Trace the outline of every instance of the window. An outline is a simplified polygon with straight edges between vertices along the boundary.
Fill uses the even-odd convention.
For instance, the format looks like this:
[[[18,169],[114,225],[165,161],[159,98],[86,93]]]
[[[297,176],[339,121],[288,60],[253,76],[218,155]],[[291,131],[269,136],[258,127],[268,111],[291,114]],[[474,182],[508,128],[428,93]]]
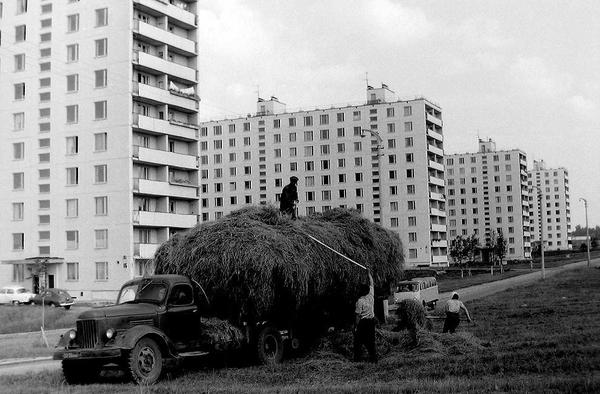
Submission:
[[[404,125],[404,130],[408,132],[413,131],[413,123],[411,122],[405,122]]]
[[[415,185],[407,185],[407,194],[415,194]]]
[[[321,114],[319,117],[319,124],[321,125],[325,125],[329,124],[329,115],[327,114]]]
[[[13,173],[13,190],[23,190],[24,186],[24,173],[22,172],[18,173]]]
[[[97,152],[106,151],[107,149],[107,135],[106,131],[101,133],[95,133],[94,136],[94,151]]]
[[[406,173],[407,178],[414,178],[414,169],[408,169],[407,168]]]
[[[95,120],[99,120],[106,119],[107,115],[107,101],[103,100],[105,101],[99,101],[94,103],[95,116]]]
[[[395,123],[388,123],[387,125],[387,129],[388,133],[394,133],[395,131]]]
[[[23,100],[25,97],[25,83],[16,83],[18,84],[14,84],[14,99],[17,100]]]
[[[79,14],[73,14],[67,16],[67,32],[75,32],[79,30]]]
[[[73,262],[69,263],[66,263],[67,269],[67,281],[75,281],[79,280],[79,263]]]
[[[95,27],[99,27],[108,25],[108,9],[106,8],[102,8],[100,9],[96,9],[95,12]]]
[[[69,123],[73,124],[78,122],[78,105],[70,105],[66,106],[66,113],[67,123]]]
[[[412,248],[408,250],[409,252],[409,256],[407,256],[411,259],[416,259],[417,257],[417,249]]]
[[[20,202],[16,203],[12,203],[13,219],[11,220],[18,221],[22,221],[24,217],[24,203]]]
[[[13,240],[13,245],[12,250],[16,250],[15,251],[24,249],[24,233],[14,233],[12,234]]]
[[[41,28],[48,28],[52,26],[52,19],[50,18],[46,18],[48,19],[42,19],[41,22]]]
[[[17,9],[16,14],[22,14],[27,12],[27,0],[17,0]]]
[[[358,121],[361,120],[361,112],[359,111],[353,111],[353,119],[354,121]]]
[[[67,75],[67,92],[77,92],[79,88],[79,81],[78,74],[73,74],[71,75]]]
[[[107,165],[97,165],[95,166],[94,167],[94,182],[97,183],[106,183],[107,181]]]
[[[386,113],[387,117],[394,117],[395,115],[395,109],[392,107],[386,109]]]
[[[74,155],[78,153],[78,136],[69,136],[71,137],[66,137],[66,154],[69,155]]]
[[[24,142],[20,142],[18,143],[13,143],[13,159],[16,160],[23,160],[24,158]]]
[[[312,126],[313,124],[313,120],[312,116],[305,116],[304,119],[304,126]]]
[[[414,201],[407,201],[407,209],[410,210],[415,210],[416,208],[416,202]]]
[[[337,113],[336,118],[337,118],[337,122],[344,122],[345,118],[345,114],[343,113]]]
[[[66,217],[71,218],[78,217],[78,199],[67,199],[66,202]]]
[[[99,281],[105,281],[109,279],[108,270],[108,262],[97,262],[95,263],[96,273],[96,280]]]
[[[66,169],[66,179],[67,185],[78,185],[78,167],[72,167]]]
[[[408,106],[406,106],[403,108],[404,112],[404,116],[411,116],[412,114],[412,107]]]
[[[107,71],[106,69],[102,69],[100,70],[95,70],[94,73],[95,84],[95,88],[103,88],[107,86]]]
[[[95,56],[98,57],[102,57],[107,55],[107,40],[108,39],[104,38],[102,39],[98,39],[94,41],[95,43]]]
[[[415,232],[409,232],[409,242],[417,242],[417,233]]]
[[[16,72],[25,70],[25,54],[16,54],[18,55],[14,55],[14,71]]]
[[[21,42],[26,40],[26,25],[19,25],[15,27],[15,42]]]
[[[40,41],[43,42],[47,42],[51,41],[52,33],[45,33],[40,35]]]
[[[52,12],[52,4],[43,4],[41,8],[41,13],[43,14]]]
[[[305,131],[304,134],[304,141],[312,141],[313,139],[313,132],[311,131]]]
[[[18,113],[14,113],[13,116],[13,130],[15,131],[24,130],[25,114],[22,112]]]
[[[106,196],[102,196],[98,197],[95,197],[95,215],[98,216],[106,216],[108,213],[108,197]]]
[[[74,62],[78,61],[79,55],[79,45],[77,44],[70,44],[72,45],[67,45],[67,62]]]
[[[99,230],[94,230],[95,236],[95,248],[100,249],[106,249],[108,246],[108,230],[106,229],[101,229]]]
[[[79,239],[79,234],[77,230],[69,230],[71,231],[66,231],[66,245],[67,249],[78,249]]]

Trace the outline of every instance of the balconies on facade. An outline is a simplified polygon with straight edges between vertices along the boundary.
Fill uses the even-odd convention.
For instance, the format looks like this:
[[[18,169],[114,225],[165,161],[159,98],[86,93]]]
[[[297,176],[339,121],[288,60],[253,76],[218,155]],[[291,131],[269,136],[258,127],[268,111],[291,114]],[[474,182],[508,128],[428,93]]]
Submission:
[[[184,27],[191,29],[197,27],[197,18],[195,14],[168,1],[160,0],[133,0],[134,5],[138,8],[148,11],[151,13],[157,13],[165,15],[170,19],[172,19],[176,21]]]
[[[436,176],[429,175],[428,180],[429,178],[429,183],[434,184],[438,186],[444,186],[444,180],[440,178],[434,177]]]
[[[132,219],[134,226],[155,227],[164,227],[187,228],[194,227],[197,223],[197,214],[182,214],[165,212],[151,211],[141,211],[137,210],[132,212]]]
[[[198,191],[197,186],[192,184],[186,185],[180,182],[179,183],[175,183],[153,180],[134,178],[133,187],[134,193],[137,193],[147,195],[166,196],[175,197],[183,199],[196,199],[198,196]]]
[[[435,154],[439,156],[443,156],[443,150],[431,144],[428,144],[428,151]]]
[[[190,141],[197,140],[198,135],[197,126],[176,121],[169,121],[165,120],[142,115],[135,113],[133,115],[133,126],[138,129],[150,132],[154,134],[166,134],[176,136]]]
[[[134,50],[132,56],[132,62],[142,68],[169,75],[191,83],[197,83],[197,73],[195,69],[167,60],[161,57],[155,56],[138,50]]]
[[[430,214],[435,216],[446,217],[446,212],[443,210],[442,210],[435,208],[430,208]]]
[[[145,99],[142,101],[148,101],[154,104],[166,104],[184,112],[193,113],[198,110],[198,102],[195,96],[186,96],[174,93],[173,91],[139,83],[135,81],[133,83],[133,95],[140,98]]]
[[[134,19],[133,31],[139,35],[145,37],[145,39],[155,45],[160,44],[164,44],[168,45],[173,49],[180,53],[190,56],[195,56],[196,52],[196,43],[189,39],[172,33],[166,30],[137,19]]]
[[[157,243],[134,243],[134,257],[144,259],[152,259],[156,251],[161,244]]]
[[[439,256],[434,255],[433,257],[432,255],[432,263],[435,264],[444,264],[444,265],[448,263],[448,259],[446,255],[437,255]]]
[[[443,142],[443,135],[440,133],[431,128],[428,128],[427,131],[427,136],[428,136],[435,139],[440,142]]]
[[[426,120],[438,126],[442,126],[443,123],[441,119],[432,114],[428,113],[426,115]]]
[[[430,199],[436,200],[439,201],[446,201],[444,195],[440,193],[432,192],[430,190],[429,195]]]
[[[431,160],[428,161],[428,166],[439,171],[444,171],[444,165],[435,161]]]
[[[434,223],[430,224],[430,230],[434,232],[446,232],[446,225],[442,224],[432,224]]]
[[[168,165],[168,166],[186,169],[198,169],[198,161],[196,155],[191,155],[150,148],[136,145],[133,145],[133,155],[134,161],[162,165]]]
[[[433,247],[440,248],[444,248],[448,247],[448,243],[447,240],[432,240],[431,246]]]

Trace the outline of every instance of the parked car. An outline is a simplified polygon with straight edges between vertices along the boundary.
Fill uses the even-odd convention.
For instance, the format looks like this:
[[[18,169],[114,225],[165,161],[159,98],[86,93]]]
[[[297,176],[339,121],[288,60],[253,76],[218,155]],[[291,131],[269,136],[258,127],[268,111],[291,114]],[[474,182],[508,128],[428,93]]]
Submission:
[[[63,307],[68,310],[74,303],[74,299],[67,291],[60,289],[52,288],[43,290],[32,298],[32,302],[35,304],[40,305],[44,304],[45,305],[57,307]]]
[[[34,294],[29,290],[21,286],[9,286],[3,287],[0,291],[0,304],[22,304],[29,303],[34,296]]]

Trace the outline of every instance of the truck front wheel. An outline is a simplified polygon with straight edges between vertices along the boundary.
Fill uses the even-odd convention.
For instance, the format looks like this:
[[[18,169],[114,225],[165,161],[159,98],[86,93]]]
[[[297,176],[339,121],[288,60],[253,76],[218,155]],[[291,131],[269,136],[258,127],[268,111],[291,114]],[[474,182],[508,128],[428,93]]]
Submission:
[[[141,338],[136,344],[129,354],[128,361],[129,371],[133,380],[137,383],[148,385],[153,384],[159,380],[163,369],[163,360],[161,350],[155,341],[150,338]]]
[[[259,361],[264,364],[276,364],[281,362],[283,357],[283,349],[284,349],[282,337],[278,331],[272,327],[265,327],[260,332],[257,339],[257,353]]]

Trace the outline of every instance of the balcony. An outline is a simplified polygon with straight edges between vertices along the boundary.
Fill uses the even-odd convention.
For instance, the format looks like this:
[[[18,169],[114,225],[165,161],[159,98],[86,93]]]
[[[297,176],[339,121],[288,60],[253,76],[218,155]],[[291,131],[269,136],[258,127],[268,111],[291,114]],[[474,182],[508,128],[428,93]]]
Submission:
[[[523,233],[523,237],[530,237],[531,235],[532,234],[528,231],[524,231]]]
[[[174,62],[168,61],[160,57],[136,50],[133,50],[132,62],[142,68],[150,69],[161,73],[170,75],[192,83],[197,83],[196,70],[194,69]]]
[[[432,240],[431,245],[431,247],[448,247],[448,245],[447,240]]]
[[[134,182],[133,189],[135,193],[147,195],[166,196],[175,197],[185,199],[196,199],[198,195],[197,186],[190,183],[186,185],[182,182],[175,183],[144,179],[134,178]]]
[[[177,153],[173,152],[134,145],[133,148],[133,156],[135,160],[142,162],[163,165],[187,169],[198,169],[198,164],[197,157],[193,155]]]
[[[189,228],[194,227],[197,223],[197,214],[180,214],[163,212],[149,211],[132,211],[132,220],[134,225],[149,227],[166,227]]]
[[[147,259],[152,259],[156,251],[161,244],[157,243],[134,243],[134,257],[138,258]]]
[[[195,96],[186,96],[174,93],[173,91],[151,86],[146,84],[142,84],[135,81],[133,83],[133,92],[134,96],[141,97],[156,103],[161,104],[165,103],[172,107],[183,110],[187,112],[196,112],[198,108],[198,102]]]
[[[151,25],[135,18],[134,23],[133,31],[142,36],[146,37],[155,44],[166,44],[184,54],[190,56],[196,56],[196,43],[188,38],[182,37],[156,26]]]
[[[443,150],[433,145],[429,144],[428,145],[428,151],[435,154],[439,156],[443,156],[444,154]]]
[[[443,172],[444,170],[444,165],[435,161],[431,160],[429,160],[428,163],[429,168],[432,168]]]
[[[443,210],[442,210],[435,208],[430,208],[430,214],[435,216],[446,217],[446,212]]]
[[[428,178],[429,178],[429,183],[434,184],[438,186],[444,187],[444,180],[440,178],[435,177],[430,175]]]
[[[432,263],[435,264],[447,265],[448,263],[448,259],[446,255],[434,256],[436,255],[432,256]]]
[[[176,20],[185,26],[189,29],[194,28],[197,24],[196,17],[193,13],[186,10],[173,4],[171,4],[167,1],[145,0],[133,0],[133,2],[143,9],[150,9],[165,15],[172,19]]]
[[[443,142],[443,134],[440,133],[434,130],[435,129],[428,128],[427,131],[427,135],[441,142]]]
[[[198,139],[197,126],[190,124],[183,124],[177,121],[177,123],[142,115],[135,113],[133,115],[133,126],[136,128],[152,132],[156,134],[167,134],[180,137],[190,141],[194,141]]]
[[[426,120],[438,126],[442,126],[442,124],[443,124],[441,119],[429,113],[427,113],[426,116]]]
[[[529,242],[524,242],[524,245],[522,245],[526,248],[531,247],[531,243]]]
[[[441,201],[445,201],[445,198],[443,194],[434,192],[429,192],[429,195],[430,199]]]
[[[430,230],[436,232],[445,232],[447,231],[446,226],[447,225],[441,224],[431,224],[430,226]]]

